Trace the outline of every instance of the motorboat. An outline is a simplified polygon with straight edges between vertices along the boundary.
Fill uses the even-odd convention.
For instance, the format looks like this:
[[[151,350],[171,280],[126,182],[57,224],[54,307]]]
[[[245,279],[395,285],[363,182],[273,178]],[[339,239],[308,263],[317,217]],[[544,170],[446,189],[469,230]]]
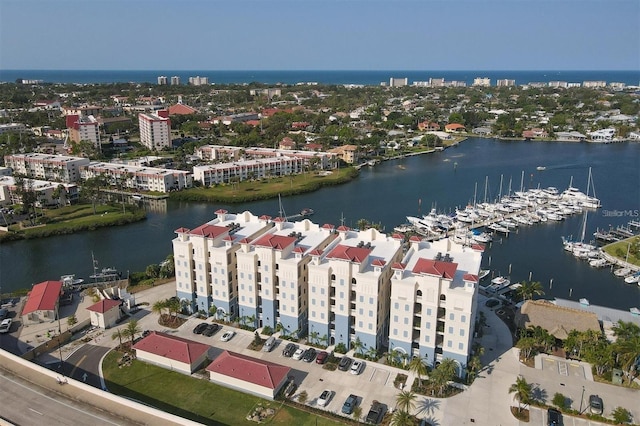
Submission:
[[[478,274],[479,280],[481,280],[485,278],[490,274],[491,270],[489,269],[481,269]]]
[[[589,265],[592,267],[599,268],[606,266],[608,262],[603,258],[597,258],[599,259],[594,259],[589,261]]]
[[[625,283],[631,284],[638,283],[639,283],[640,279],[640,272],[636,272],[636,273],[630,275],[626,277],[625,278]]]
[[[547,170],[546,169],[546,167],[544,166],[538,166],[537,165],[536,170],[541,171]]]
[[[487,243],[491,242],[493,238],[492,237],[491,235],[485,232],[480,232],[482,233],[473,233],[471,237],[471,239],[477,242],[482,243]]]
[[[75,274],[70,274],[68,275],[63,275],[60,280],[63,284],[63,288],[72,288],[80,286],[84,283],[84,279],[75,277]]]
[[[310,208],[305,208],[301,210],[300,215],[303,217],[308,217],[313,215],[314,214],[314,210]]]
[[[489,286],[487,286],[487,290],[492,292],[497,293],[504,289],[510,287],[511,283],[509,279],[503,276],[499,276],[491,280],[491,282]]]
[[[630,268],[624,267],[622,268],[620,268],[613,271],[614,275],[618,277],[625,277],[631,273],[632,272]]]

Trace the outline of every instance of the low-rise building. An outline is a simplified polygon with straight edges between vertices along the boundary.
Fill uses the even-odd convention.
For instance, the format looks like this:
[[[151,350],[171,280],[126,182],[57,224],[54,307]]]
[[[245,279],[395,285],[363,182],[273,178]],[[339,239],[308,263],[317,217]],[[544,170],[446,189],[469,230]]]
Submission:
[[[0,176],[0,205],[21,204],[22,200],[21,190],[26,188],[35,192],[36,196],[36,206],[41,207],[60,205],[72,204],[78,201],[79,197],[78,186],[74,184],[46,181],[34,179],[24,178],[22,182],[16,182],[15,178],[11,176]]]
[[[193,179],[200,182],[205,186],[207,186],[235,181],[243,181],[249,179],[260,179],[272,176],[282,176],[300,173],[304,171],[305,161],[301,158],[294,156],[283,156],[275,158],[262,158],[251,160],[243,160],[227,163],[212,164],[195,166],[193,168]]]
[[[154,331],[133,345],[137,359],[143,361],[186,374],[191,374],[204,364],[207,358],[210,346],[201,343],[160,332]]]
[[[27,127],[24,124],[20,123],[7,123],[5,124],[0,124],[0,135],[5,133],[12,132],[20,133],[25,132],[27,131]]]
[[[81,166],[89,164],[90,160],[88,158],[36,153],[26,153],[8,155],[4,157],[5,165],[11,168],[14,174],[18,174],[32,178],[71,183],[80,181],[80,174],[79,170]]]
[[[150,167],[126,165],[114,163],[92,162],[80,167],[80,174],[83,180],[100,176],[106,176],[110,184],[114,186],[120,186],[140,191],[152,191],[166,193],[171,191],[184,189],[192,186],[192,173],[180,170]]]
[[[44,281],[33,286],[31,291],[28,293],[26,301],[22,311],[22,319],[23,325],[35,324],[45,322],[52,322],[58,318],[59,303],[59,299],[62,293],[62,281]]]
[[[116,325],[121,316],[120,306],[122,305],[122,300],[107,299],[103,299],[98,302],[86,308],[90,313],[90,317],[91,325],[97,327],[104,329],[110,328]]]

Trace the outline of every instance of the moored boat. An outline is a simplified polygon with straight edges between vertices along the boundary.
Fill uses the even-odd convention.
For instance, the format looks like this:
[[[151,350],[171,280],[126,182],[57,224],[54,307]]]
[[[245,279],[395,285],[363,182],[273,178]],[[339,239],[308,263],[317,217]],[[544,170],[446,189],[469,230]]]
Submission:
[[[620,268],[613,271],[613,274],[618,277],[625,277],[631,273],[631,269],[629,268],[623,267],[625,268]]]

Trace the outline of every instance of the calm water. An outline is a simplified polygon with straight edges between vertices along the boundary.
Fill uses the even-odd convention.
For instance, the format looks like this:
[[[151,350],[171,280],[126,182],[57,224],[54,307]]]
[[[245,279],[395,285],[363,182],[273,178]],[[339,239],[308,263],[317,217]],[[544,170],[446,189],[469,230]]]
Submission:
[[[510,179],[512,191],[520,189],[522,172],[524,170],[524,188],[554,186],[564,190],[573,177],[573,185],[584,191],[591,166],[597,196],[602,200],[603,208],[588,214],[587,234],[591,235],[596,229],[627,223],[633,216],[607,216],[607,212],[640,210],[640,144],[590,144],[519,142],[504,142],[481,139],[469,139],[457,147],[438,153],[385,162],[373,168],[365,168],[354,182],[304,195],[282,199],[285,212],[290,216],[308,206],[316,211],[312,219],[318,223],[344,224],[354,227],[361,218],[383,225],[387,231],[406,221],[405,216],[427,212],[431,206],[448,211],[473,201],[476,184],[478,201],[484,200],[486,176],[488,198],[493,200],[500,192],[500,181],[502,176],[502,194],[507,194]],[[91,251],[102,267],[113,266],[122,271],[143,270],[149,263],[158,263],[170,253],[174,230],[182,226],[193,228],[213,218],[215,209],[224,208],[232,212],[249,210],[256,214],[278,215],[277,199],[239,205],[167,202],[164,211],[151,211],[146,221],[127,226],[47,239],[9,243],[0,246],[0,285],[4,291],[27,287],[34,283],[72,273],[85,278],[91,273]],[[512,281],[527,279],[531,271],[533,279],[543,283],[547,295],[573,299],[588,298],[592,303],[624,309],[634,306],[640,307],[640,287],[626,284],[606,270],[596,270],[562,250],[561,235],[579,235],[582,217],[575,216],[561,223],[546,223],[520,229],[518,233],[493,243],[482,262],[498,274],[511,274]],[[535,171],[538,165],[547,166],[545,171]]]
[[[410,83],[417,81],[426,81],[430,78],[443,78],[447,81],[464,81],[471,85],[475,77],[490,77],[494,86],[497,79],[514,79],[518,85],[534,82],[564,81],[571,82],[593,81],[622,82],[628,85],[640,85],[640,71],[491,71],[481,70],[475,71],[417,70],[300,70],[296,71],[270,70],[255,71],[247,70],[226,71],[214,70],[0,70],[0,81],[13,82],[17,79],[37,79],[49,83],[111,83],[116,82],[157,83],[157,76],[180,76],[182,84],[186,84],[191,76],[209,77],[209,83],[224,84],[238,84],[256,82],[267,84],[274,84],[278,83],[293,84],[300,82],[317,82],[323,84],[351,84],[378,85],[382,82],[388,82],[391,77],[402,78],[407,77]]]

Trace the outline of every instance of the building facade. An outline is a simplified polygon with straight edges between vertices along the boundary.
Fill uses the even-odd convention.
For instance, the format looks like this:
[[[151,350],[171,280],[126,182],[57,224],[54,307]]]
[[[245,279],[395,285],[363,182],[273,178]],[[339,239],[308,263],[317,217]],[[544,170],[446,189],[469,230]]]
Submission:
[[[165,76],[158,76],[157,79],[157,84],[160,85],[167,85],[168,83],[168,78]]]
[[[91,162],[80,167],[80,175],[82,179],[87,179],[99,176],[105,176],[109,184],[113,186],[120,186],[141,191],[152,191],[166,193],[171,191],[184,189],[192,186],[192,176],[190,172],[179,170],[140,166],[126,165],[115,163]]]
[[[53,181],[72,183],[80,181],[80,167],[89,164],[90,160],[87,158],[45,154],[37,153],[28,153],[24,154],[18,154],[8,155],[4,157],[6,167],[11,168],[14,174],[19,174],[31,178]]]
[[[100,145],[99,122],[93,115],[86,116],[78,115],[66,115],[66,123],[70,141],[76,143],[82,141],[90,141],[94,146],[99,147]]]
[[[472,86],[477,87],[489,87],[491,86],[491,82],[490,78],[486,77],[475,77]]]
[[[193,176],[194,180],[201,182],[204,186],[208,186],[223,183],[228,183],[236,180],[241,181],[249,179],[260,179],[271,176],[282,176],[300,173],[304,170],[305,161],[300,157],[290,157],[266,158],[251,160],[243,160],[234,162],[196,166],[193,167]]]
[[[20,186],[25,187],[35,192],[36,196],[36,206],[41,207],[60,205],[72,204],[78,201],[79,197],[78,186],[74,184],[46,181],[25,178]],[[0,176],[0,205],[21,204],[22,202],[21,189],[15,178],[10,176]]]
[[[393,326],[389,334],[389,349],[406,354],[410,357],[417,356],[426,358],[432,366],[446,358],[450,358],[456,361],[459,367],[458,374],[462,376],[470,355],[477,307],[479,273],[483,247],[477,246],[467,247],[447,239],[431,242],[424,242],[415,236],[410,242],[410,247],[401,262],[392,265],[393,275],[391,279],[390,320]]]
[[[171,124],[167,111],[162,110],[155,113],[140,113],[139,116],[140,143],[148,148],[152,150],[160,150],[164,148],[171,147]]]

